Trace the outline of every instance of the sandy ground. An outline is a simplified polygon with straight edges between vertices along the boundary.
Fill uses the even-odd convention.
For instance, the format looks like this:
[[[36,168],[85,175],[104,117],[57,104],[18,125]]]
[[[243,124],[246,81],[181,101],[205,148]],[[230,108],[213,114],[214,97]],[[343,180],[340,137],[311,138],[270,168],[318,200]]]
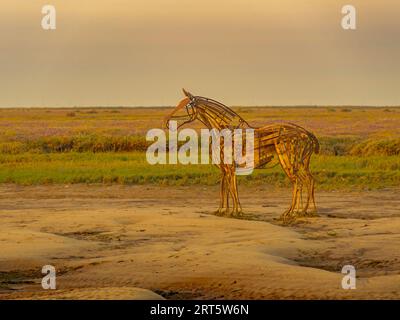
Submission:
[[[156,299],[160,298],[173,299],[355,299],[400,299],[400,204],[399,189],[369,192],[317,192],[321,217],[301,220],[292,226],[283,226],[276,219],[289,203],[289,190],[270,191],[265,187],[241,188],[241,197],[246,219],[218,217],[212,214],[218,203],[216,187],[96,186],[77,185],[69,186],[30,186],[0,185],[0,299]],[[50,264],[57,268],[57,290],[42,290],[41,285],[41,267]],[[343,290],[341,268],[347,263],[357,268],[357,290]]]

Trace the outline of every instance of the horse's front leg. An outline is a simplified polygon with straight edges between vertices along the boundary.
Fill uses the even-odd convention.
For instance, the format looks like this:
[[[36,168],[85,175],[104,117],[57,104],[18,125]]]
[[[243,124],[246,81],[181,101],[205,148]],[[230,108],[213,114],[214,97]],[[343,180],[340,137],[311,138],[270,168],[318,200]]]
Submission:
[[[231,169],[230,178],[230,182],[231,194],[233,202],[233,207],[232,214],[235,216],[241,215],[242,213],[242,208],[240,203],[238,190],[237,177],[235,173],[235,171],[234,167],[232,171]]]
[[[237,178],[235,173],[233,173],[233,180],[232,185],[233,183],[234,196],[234,200],[236,203],[236,209],[234,212],[235,215],[241,215],[243,214],[242,209],[241,203],[240,202],[238,189]]]
[[[228,207],[228,200],[227,196],[228,192],[227,187],[227,183],[226,172],[221,167],[222,176],[221,174],[220,189],[220,202],[218,210],[215,213],[219,215],[221,215],[225,213]]]

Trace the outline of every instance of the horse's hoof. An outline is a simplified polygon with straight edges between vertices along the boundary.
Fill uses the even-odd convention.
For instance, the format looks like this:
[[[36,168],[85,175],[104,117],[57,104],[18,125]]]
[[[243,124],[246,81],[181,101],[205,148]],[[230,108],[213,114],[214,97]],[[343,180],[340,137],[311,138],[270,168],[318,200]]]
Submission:
[[[217,209],[219,210],[213,211],[213,215],[214,214],[218,216],[222,216],[223,214],[223,210],[221,209]]]
[[[307,215],[308,217],[317,218],[315,217],[320,217],[318,213],[316,212],[308,212]]]
[[[293,211],[289,210],[288,210],[282,214],[279,219],[284,225],[288,225],[295,221],[296,220],[296,216],[295,216]]]
[[[309,211],[303,210],[302,215],[304,217],[312,218],[316,217],[320,217],[319,216],[316,211],[312,210],[313,211]]]
[[[242,217],[243,215],[242,211],[235,210],[231,212],[231,216],[236,217]]]

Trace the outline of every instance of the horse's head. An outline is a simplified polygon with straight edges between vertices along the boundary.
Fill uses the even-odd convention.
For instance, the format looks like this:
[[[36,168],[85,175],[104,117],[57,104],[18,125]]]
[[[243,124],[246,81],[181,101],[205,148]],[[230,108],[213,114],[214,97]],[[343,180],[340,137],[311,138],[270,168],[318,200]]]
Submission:
[[[195,97],[190,93],[183,89],[183,93],[185,94],[185,98],[180,101],[179,103],[169,115],[165,117],[164,121],[166,128],[169,128],[169,121],[172,120],[177,121],[177,128],[178,128],[197,119],[197,109],[195,105]]]

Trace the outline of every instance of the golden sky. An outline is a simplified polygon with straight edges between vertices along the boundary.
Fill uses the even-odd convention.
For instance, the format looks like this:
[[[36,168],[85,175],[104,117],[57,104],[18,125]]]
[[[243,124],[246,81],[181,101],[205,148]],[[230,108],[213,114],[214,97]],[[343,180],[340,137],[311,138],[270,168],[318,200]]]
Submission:
[[[109,106],[174,105],[181,97],[180,89],[184,87],[196,94],[211,97],[231,105],[400,105],[400,1],[393,0],[166,0],[2,0],[0,18],[0,107],[31,106]],[[346,4],[353,4],[357,10],[357,31],[346,31],[341,28],[341,7]],[[57,11],[57,30],[45,32],[41,27],[41,9],[44,4],[53,4]]]

